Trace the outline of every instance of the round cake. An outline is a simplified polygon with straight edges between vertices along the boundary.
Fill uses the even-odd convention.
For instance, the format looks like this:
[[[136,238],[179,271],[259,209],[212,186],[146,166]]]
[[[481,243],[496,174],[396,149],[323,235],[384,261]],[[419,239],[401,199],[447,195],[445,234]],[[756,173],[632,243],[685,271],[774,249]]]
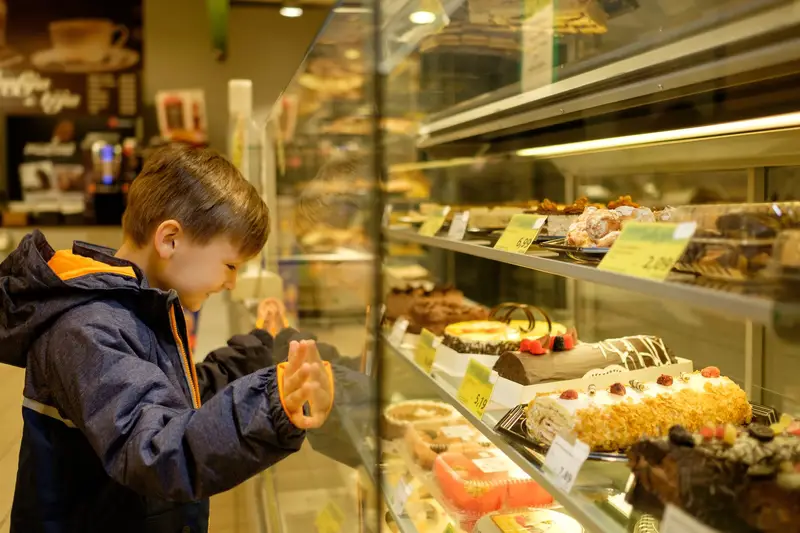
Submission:
[[[549,335],[559,335],[567,332],[567,327],[559,323],[553,322],[549,325],[545,322],[536,322],[532,330],[523,332],[529,326],[529,322],[524,320],[513,320],[509,323],[487,320],[480,320],[455,323],[445,327],[443,344],[460,353],[475,354],[500,355],[507,351],[519,351],[521,341],[526,338],[536,339]]]
[[[457,412],[451,405],[440,402],[425,400],[412,400],[391,404],[384,409],[383,417],[385,438],[392,439],[402,438],[410,425],[421,422],[447,422],[459,416]]]

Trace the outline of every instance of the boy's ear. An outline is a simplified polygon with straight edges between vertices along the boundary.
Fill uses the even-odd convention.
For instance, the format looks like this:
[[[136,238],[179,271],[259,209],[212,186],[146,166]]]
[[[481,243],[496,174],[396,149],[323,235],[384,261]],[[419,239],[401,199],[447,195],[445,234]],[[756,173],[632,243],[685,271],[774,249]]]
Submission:
[[[157,252],[162,259],[169,259],[174,254],[178,244],[185,235],[181,225],[178,221],[170,219],[163,222],[158,226],[154,234],[154,245]]]

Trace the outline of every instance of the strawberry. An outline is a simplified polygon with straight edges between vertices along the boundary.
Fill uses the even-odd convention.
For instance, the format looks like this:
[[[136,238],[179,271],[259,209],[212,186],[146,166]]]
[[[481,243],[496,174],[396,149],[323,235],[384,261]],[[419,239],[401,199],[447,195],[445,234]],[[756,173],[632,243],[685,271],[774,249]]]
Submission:
[[[520,348],[520,352],[531,353],[531,345],[532,341],[529,339],[524,339],[521,341]]]
[[[701,374],[703,377],[710,378],[716,378],[720,377],[720,368],[713,366],[709,366],[702,369]]]
[[[568,334],[563,336],[564,342],[564,349],[568,351],[568,350],[572,350],[575,346],[575,339],[572,335]]]
[[[715,434],[715,438],[718,439],[723,439],[724,435],[724,429],[725,429],[723,425],[719,425],[716,427]]]
[[[535,340],[531,340],[530,347],[530,353],[534,355],[543,355],[547,353],[547,350],[544,349],[539,341]]]
[[[704,440],[709,441],[713,439],[715,435],[716,431],[716,427],[707,426],[703,426],[705,427],[701,428],[700,433],[702,436]]]

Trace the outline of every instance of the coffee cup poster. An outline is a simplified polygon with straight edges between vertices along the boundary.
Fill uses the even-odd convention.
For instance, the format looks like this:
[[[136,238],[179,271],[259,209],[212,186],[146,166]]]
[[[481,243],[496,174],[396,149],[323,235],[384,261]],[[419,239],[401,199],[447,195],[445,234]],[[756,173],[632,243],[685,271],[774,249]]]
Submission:
[[[140,84],[142,68],[142,0],[74,0],[59,2],[51,0],[0,0],[0,110],[10,114],[45,115],[72,113],[83,115],[132,117],[140,113]]]

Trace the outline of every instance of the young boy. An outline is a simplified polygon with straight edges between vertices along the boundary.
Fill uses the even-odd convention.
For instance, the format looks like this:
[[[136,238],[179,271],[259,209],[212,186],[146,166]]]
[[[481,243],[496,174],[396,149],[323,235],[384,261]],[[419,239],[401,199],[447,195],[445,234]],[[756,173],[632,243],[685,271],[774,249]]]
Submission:
[[[272,350],[272,337],[262,330],[234,338],[227,347],[196,366],[191,359],[181,306],[197,311],[210,294],[234,287],[237,269],[263,249],[269,230],[268,207],[229,161],[212,152],[173,144],[152,155],[131,188],[123,223],[124,243],[117,252],[77,242],[71,251],[54,251],[38,231],[28,235],[0,267],[0,362],[26,368],[23,408],[24,429],[11,525],[12,533],[84,533],[103,532],[192,533],[208,531],[208,497],[233,487],[299,449],[308,429],[322,426],[333,403],[333,383],[329,365],[321,361],[313,341],[291,342],[288,363],[265,369],[261,355]]]

